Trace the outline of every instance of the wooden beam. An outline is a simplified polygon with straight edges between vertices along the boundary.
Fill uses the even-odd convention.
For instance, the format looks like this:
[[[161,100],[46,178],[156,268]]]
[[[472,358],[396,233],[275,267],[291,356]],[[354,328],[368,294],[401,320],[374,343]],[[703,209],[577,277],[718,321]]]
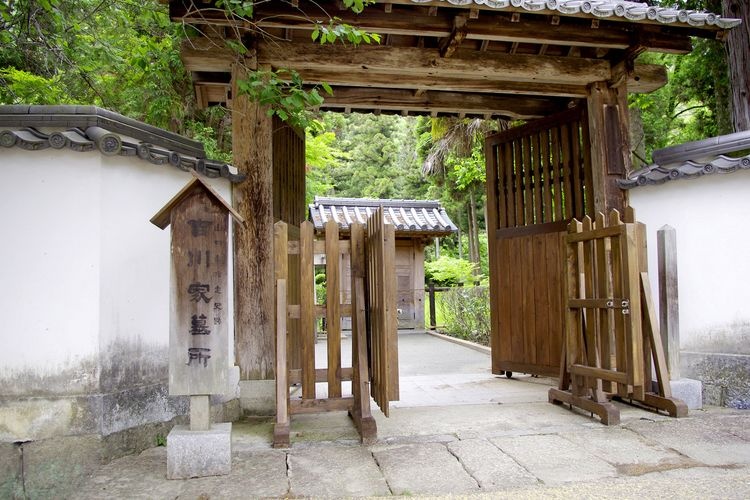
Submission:
[[[226,45],[223,40],[202,37],[185,39],[181,45],[180,54],[185,67],[189,71],[222,72],[228,72],[235,61],[236,56]]]
[[[568,99],[529,97],[522,99],[512,96],[469,93],[426,91],[417,94],[407,89],[373,89],[358,87],[335,87],[333,96],[326,96],[323,107],[327,108],[378,109],[402,110],[422,112],[436,111],[440,113],[451,113],[488,114],[505,116],[514,119],[528,119],[545,116],[566,108]]]
[[[365,75],[369,72],[378,73],[388,73],[407,79],[413,75],[429,76],[434,78],[455,77],[470,79],[497,78],[500,74],[507,81],[530,81],[544,83],[577,84],[608,80],[611,75],[610,63],[603,60],[546,56],[518,55],[478,53],[457,53],[449,59],[442,59],[437,49],[402,48],[376,46],[312,45],[298,45],[287,43],[269,43],[261,42],[259,46],[258,61],[276,68],[300,70],[319,69],[333,66],[339,71],[349,71]]]
[[[195,88],[196,99],[196,103],[199,109],[205,109],[208,105],[209,101],[207,93],[207,90],[205,86],[196,85]]]
[[[625,86],[614,88],[609,87],[606,82],[598,82],[591,85],[589,98],[587,100],[589,131],[589,145],[591,153],[594,212],[610,213],[613,208],[622,212],[627,204],[627,193],[617,185],[617,180],[622,178],[631,168],[628,122],[627,91]]]
[[[352,71],[339,71],[335,69],[310,70],[300,69],[296,70],[306,83],[316,83],[325,82],[332,85],[383,88],[418,89],[464,92],[476,92],[521,95],[535,95],[579,98],[587,95],[586,84],[554,84],[530,82],[520,82],[503,80],[504,75],[500,74],[480,79],[473,79],[457,77],[436,78],[428,75],[410,75],[397,78],[391,73],[381,73],[369,72],[362,74]]]
[[[444,58],[451,57],[462,43],[466,37],[468,29],[466,16],[455,16],[453,23],[453,28],[449,36],[442,41],[440,47],[440,56]]]
[[[650,93],[664,86],[668,81],[667,71],[665,67],[661,65],[645,64],[640,64],[636,63],[633,71],[628,76],[627,91],[633,93]]]
[[[198,99],[199,108],[204,108],[213,103],[223,103],[227,102],[227,93],[230,87],[229,84],[196,83],[195,85],[196,95]]]
[[[413,93],[414,100],[422,103],[433,102],[439,106],[448,106],[450,100],[457,100],[460,107],[463,98],[472,107],[466,111],[477,112],[486,103],[493,103],[487,108],[496,111],[500,110],[489,95],[511,95],[580,98],[585,98],[589,94],[585,85],[571,85],[527,83],[487,79],[481,80],[470,80],[459,78],[434,79],[428,76],[420,76],[394,80],[393,75],[387,74],[369,74],[365,80],[359,75],[347,72],[333,72],[310,70],[299,72],[303,79],[310,84],[325,82],[346,90],[334,98],[327,97],[324,106],[339,107],[347,96],[354,95],[354,88],[378,90],[381,96],[390,96],[389,91],[400,90],[408,90]],[[628,81],[628,91],[635,93],[647,93],[662,87],[667,81],[666,69],[660,66],[637,64]],[[230,85],[221,81],[212,81],[204,74],[200,81],[196,82],[196,92],[201,92],[207,103],[222,103],[227,102]],[[501,107],[512,114],[523,115],[531,109],[519,102],[511,109],[505,104]],[[353,108],[364,108],[362,97],[364,93],[358,95],[359,106]],[[446,97],[434,97],[437,92],[448,92]],[[423,97],[428,90],[432,93],[429,98]],[[422,106],[413,102],[411,108]],[[539,104],[529,104],[533,108]],[[471,94],[483,94],[477,96]]]

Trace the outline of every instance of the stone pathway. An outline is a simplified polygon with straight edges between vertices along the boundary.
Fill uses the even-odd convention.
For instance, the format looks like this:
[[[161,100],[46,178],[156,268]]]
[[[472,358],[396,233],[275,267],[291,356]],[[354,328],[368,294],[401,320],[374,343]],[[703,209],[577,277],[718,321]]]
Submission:
[[[76,499],[125,498],[208,499],[304,497],[475,496],[491,498],[733,498],[750,499],[750,412],[717,408],[692,412],[688,418],[673,419],[619,403],[622,425],[606,427],[586,414],[546,403],[546,392],[552,380],[516,375],[511,380],[489,374],[488,355],[424,336],[409,335],[400,354],[422,353],[417,362],[402,362],[402,401],[392,406],[390,419],[375,410],[379,440],[374,446],[360,446],[355,428],[345,413],[294,416],[292,421],[290,450],[271,450],[272,419],[252,418],[232,424],[233,467],[229,476],[183,480],[166,480],[166,448],[160,447],[114,461],[100,469],[75,495]],[[451,359],[462,359],[452,370]]]

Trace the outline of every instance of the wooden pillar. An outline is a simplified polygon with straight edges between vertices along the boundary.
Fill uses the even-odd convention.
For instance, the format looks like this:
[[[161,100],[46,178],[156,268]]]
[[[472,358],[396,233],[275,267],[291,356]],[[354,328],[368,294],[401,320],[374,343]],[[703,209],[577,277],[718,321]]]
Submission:
[[[628,120],[627,89],[625,84],[615,87],[609,86],[607,82],[595,82],[589,86],[589,93],[587,104],[592,167],[592,182],[594,190],[594,211],[607,213],[612,209],[618,209],[621,213],[627,204],[627,193],[616,184],[617,179],[622,179],[631,168]]]
[[[274,378],[275,337],[274,332],[273,211],[272,119],[266,114],[266,108],[250,100],[238,92],[237,81],[245,76],[248,69],[257,68],[257,55],[252,50],[250,55],[234,64],[232,72],[232,117],[233,163],[242,172],[247,174],[246,180],[233,186],[232,195],[233,205],[246,221],[245,227],[234,226],[235,333],[235,356],[242,380],[265,380]]]

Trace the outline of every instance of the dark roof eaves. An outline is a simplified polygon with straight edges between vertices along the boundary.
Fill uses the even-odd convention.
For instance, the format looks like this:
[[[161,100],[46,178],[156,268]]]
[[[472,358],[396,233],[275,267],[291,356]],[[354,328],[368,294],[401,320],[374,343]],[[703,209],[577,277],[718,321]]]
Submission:
[[[708,162],[700,162],[689,160],[677,165],[664,167],[658,165],[654,165],[635,171],[626,179],[618,180],[619,187],[623,189],[632,189],[642,186],[663,184],[669,181],[684,179],[694,179],[715,174],[728,174],[743,170],[750,170],[750,155],[737,158],[720,155]]]
[[[201,159],[206,159],[205,151],[201,142],[189,139],[177,134],[142,122],[96,106],[58,105],[10,105],[0,107],[0,126],[23,127],[65,127],[86,129],[91,126],[98,126],[113,132],[127,136]]]
[[[750,149],[750,130],[748,130],[681,144],[653,151],[653,160],[655,164],[662,165],[668,165],[684,161],[692,160],[749,149]]]
[[[15,146],[28,150],[38,150],[50,147],[57,149],[67,148],[79,152],[97,149],[104,155],[136,156],[140,159],[158,165],[169,164],[183,171],[192,170],[211,178],[223,177],[234,183],[243,181],[247,176],[236,173],[225,163],[207,159],[202,143],[95,106],[74,106],[70,105],[50,106],[10,105],[0,107],[0,145],[7,148]],[[112,139],[116,142],[116,148],[95,139],[93,133],[100,137],[118,135]],[[45,134],[38,131],[37,127],[67,129],[62,131]],[[123,138],[119,134],[138,140],[138,145]],[[26,134],[31,134],[31,142],[23,139]],[[2,126],[21,130],[3,130]],[[75,136],[77,140],[70,140]]]

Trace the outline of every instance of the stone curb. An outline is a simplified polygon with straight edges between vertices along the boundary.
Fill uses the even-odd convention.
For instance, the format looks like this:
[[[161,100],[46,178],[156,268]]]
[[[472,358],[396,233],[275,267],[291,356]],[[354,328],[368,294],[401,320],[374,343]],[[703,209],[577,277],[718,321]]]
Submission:
[[[429,330],[425,330],[425,333],[434,337],[466,347],[474,350],[480,352],[491,355],[491,348],[466,340],[453,337],[435,332]]]

